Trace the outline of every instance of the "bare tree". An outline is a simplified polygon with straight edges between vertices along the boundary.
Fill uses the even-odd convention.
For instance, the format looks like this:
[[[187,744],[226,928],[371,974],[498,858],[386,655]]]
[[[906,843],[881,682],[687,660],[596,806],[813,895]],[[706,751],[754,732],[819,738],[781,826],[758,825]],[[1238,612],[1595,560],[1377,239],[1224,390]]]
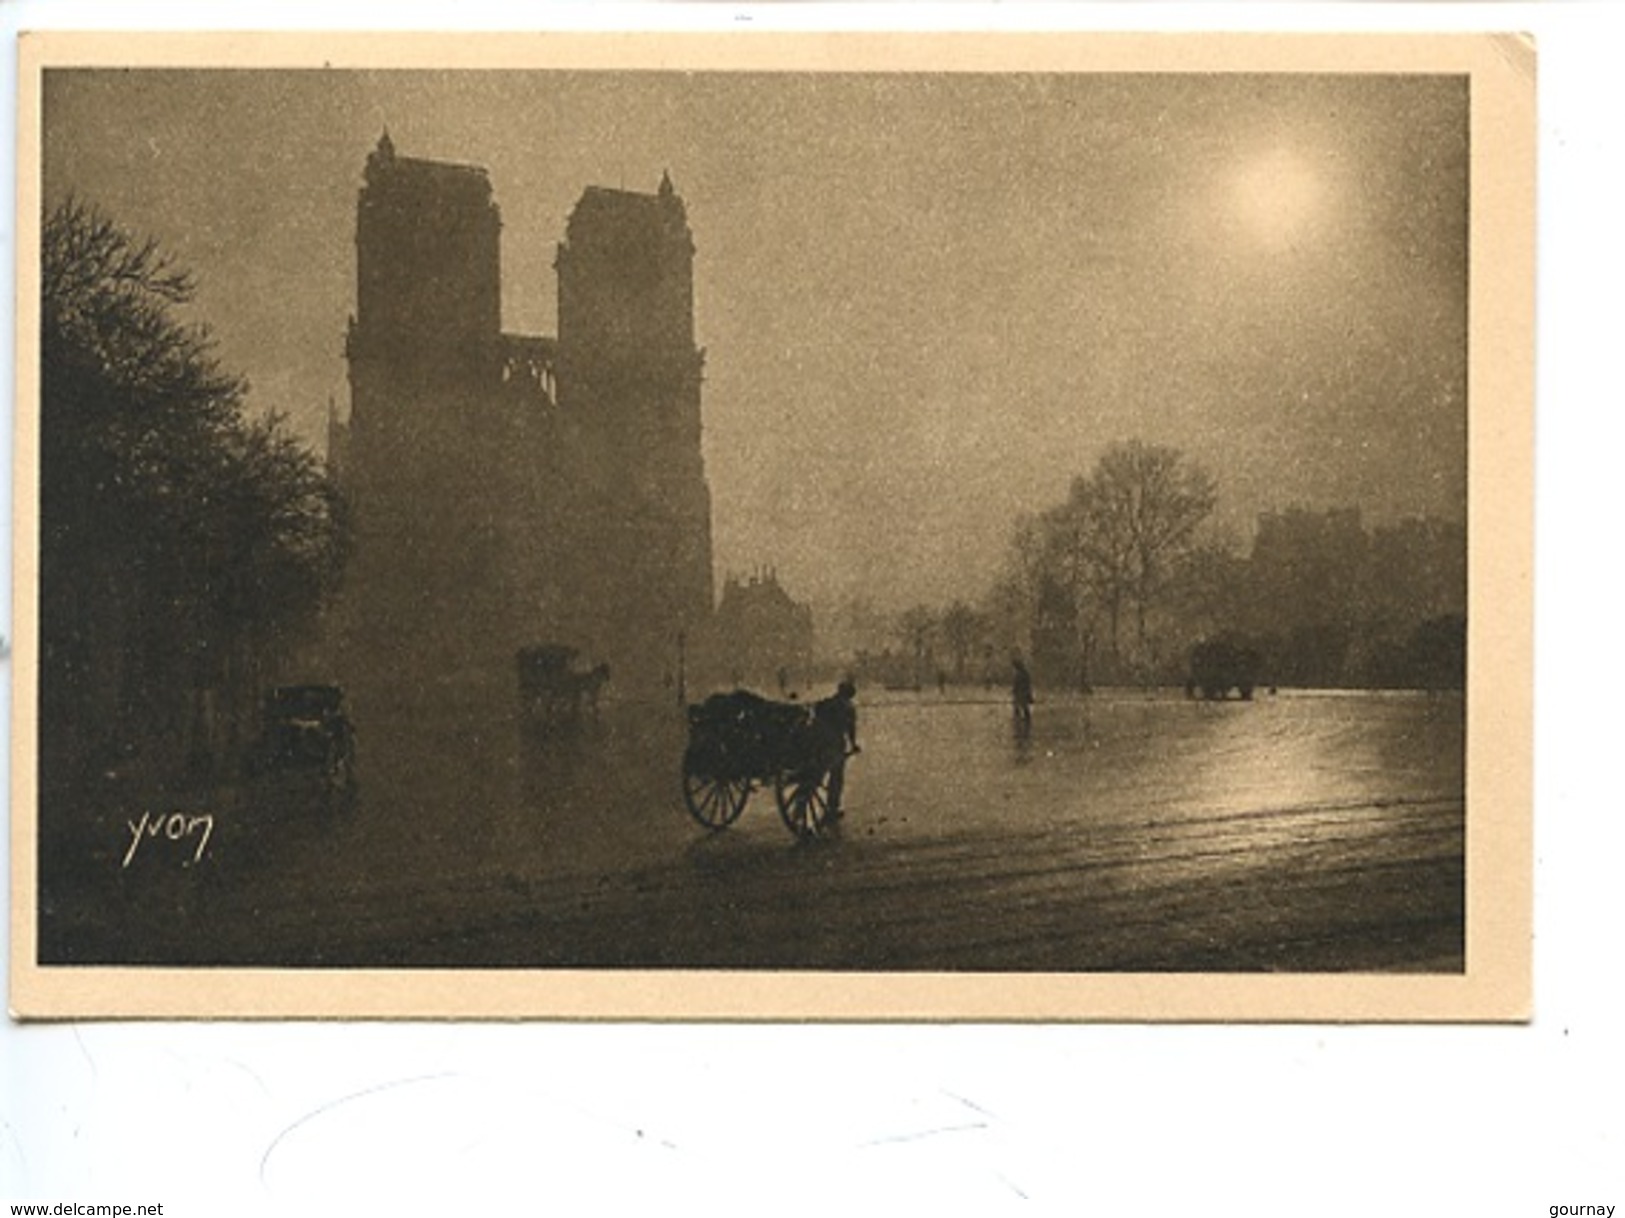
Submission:
[[[938,612],[926,604],[918,604],[903,611],[898,618],[897,632],[906,655],[911,657],[911,680],[917,685],[923,682],[935,663],[935,644],[940,622]]]
[[[1066,594],[1074,615],[1072,624],[1082,686],[1087,689],[1094,678],[1095,657],[1102,611],[1106,613],[1115,638],[1115,623],[1121,607],[1120,584],[1104,577],[1112,565],[1101,561],[1090,534],[1088,514],[1082,507],[1088,492],[1083,480],[1077,479],[1068,500],[1044,516],[1044,561],[1046,570]]]
[[[149,241],[138,240],[93,208],[70,198],[45,217],[42,233],[41,320],[41,714],[78,730],[92,726],[123,745],[143,735],[172,739],[188,734],[198,694],[208,688],[232,700],[257,666],[246,663],[312,620],[337,579],[346,551],[343,506],[321,463],[272,420],[250,421],[243,412],[246,383],[218,368],[206,331],[181,322],[175,311],[191,299],[193,282]]]
[[[1094,640],[1096,611],[1104,618],[1107,645],[1113,658],[1121,658],[1123,619],[1132,612],[1137,653],[1144,657],[1148,648],[1148,618],[1170,592],[1180,560],[1216,504],[1216,486],[1210,475],[1173,448],[1130,441],[1108,447],[1089,476],[1075,479],[1067,503],[1045,518],[1046,534],[1054,565],[1077,605],[1079,641],[1087,656]]]
[[[1015,522],[1003,567],[990,598],[991,611],[1002,636],[1001,643],[1015,649],[1022,649],[1028,640],[1037,604],[1039,588],[1046,563],[1048,524],[1046,519],[1023,513]]]
[[[943,613],[940,625],[944,640],[954,659],[954,674],[956,680],[964,680],[968,660],[971,652],[985,633],[985,623],[982,616],[962,601],[956,600]]]

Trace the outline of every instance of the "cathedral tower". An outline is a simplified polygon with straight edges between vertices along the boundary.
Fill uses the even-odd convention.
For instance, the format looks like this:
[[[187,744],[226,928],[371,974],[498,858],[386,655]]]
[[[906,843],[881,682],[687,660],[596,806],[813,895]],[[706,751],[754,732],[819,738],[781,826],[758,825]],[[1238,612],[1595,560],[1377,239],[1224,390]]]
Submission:
[[[709,491],[701,451],[701,351],[694,345],[692,242],[684,207],[668,178],[651,194],[588,187],[575,208],[557,253],[559,332],[556,338],[501,332],[500,216],[484,169],[399,157],[386,134],[368,158],[357,208],[357,307],[348,335],[351,401],[342,475],[354,508],[356,546],[340,621],[352,672],[401,694],[459,671],[488,684],[512,684],[514,655],[520,647],[556,642],[611,665],[615,695],[648,695],[674,679],[681,664],[701,651],[713,609]]]
[[[367,159],[356,219],[357,308],[347,339],[351,394],[346,482],[353,506],[356,539],[348,629],[380,663],[428,640],[450,666],[483,662],[509,645],[508,518],[501,491],[488,474],[493,461],[507,444],[492,404],[501,380],[499,216],[484,169],[397,156],[387,132]]]
[[[600,489],[603,518],[610,526],[596,552],[596,581],[604,603],[627,615],[642,604],[645,628],[637,663],[649,672],[671,669],[680,636],[692,643],[714,610],[709,496],[701,450],[701,400],[703,353],[694,343],[693,243],[684,206],[666,174],[653,194],[589,187],[577,203],[557,252],[560,406],[583,435],[585,464]],[[629,619],[623,633],[635,633]]]

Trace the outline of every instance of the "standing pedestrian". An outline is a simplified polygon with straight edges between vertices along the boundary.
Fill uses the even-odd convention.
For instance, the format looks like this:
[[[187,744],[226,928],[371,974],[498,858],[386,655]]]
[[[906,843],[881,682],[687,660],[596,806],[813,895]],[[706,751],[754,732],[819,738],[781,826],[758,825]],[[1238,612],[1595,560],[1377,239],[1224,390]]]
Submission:
[[[1034,700],[1031,674],[1019,655],[1012,657],[1013,674],[1012,685],[1012,702],[1014,717],[1018,726],[1024,728],[1030,726],[1032,717],[1031,708]]]

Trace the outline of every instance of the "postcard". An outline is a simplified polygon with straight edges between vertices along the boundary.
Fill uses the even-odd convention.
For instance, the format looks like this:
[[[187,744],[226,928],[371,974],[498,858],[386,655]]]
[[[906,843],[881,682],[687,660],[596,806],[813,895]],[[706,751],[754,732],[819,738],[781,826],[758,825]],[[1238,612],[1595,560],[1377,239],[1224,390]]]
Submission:
[[[99,35],[50,32],[20,39],[11,1009],[17,1017],[406,1017],[685,1020],[1519,1020],[1530,1014],[1534,46],[1516,35]]]

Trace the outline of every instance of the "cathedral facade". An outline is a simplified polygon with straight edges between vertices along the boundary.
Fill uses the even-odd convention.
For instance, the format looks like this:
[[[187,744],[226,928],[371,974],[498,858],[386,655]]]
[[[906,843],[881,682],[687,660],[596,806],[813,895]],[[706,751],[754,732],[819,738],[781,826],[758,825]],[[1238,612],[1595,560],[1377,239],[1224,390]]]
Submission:
[[[610,663],[615,690],[647,694],[671,684],[710,626],[713,608],[710,497],[701,450],[702,353],[693,337],[693,244],[683,203],[665,176],[654,194],[587,187],[557,248],[558,332],[554,337],[504,333],[501,323],[500,213],[482,168],[398,156],[387,133],[368,157],[357,209],[357,299],[346,342],[352,405],[347,423],[334,423],[329,449],[353,512],[355,548],[338,615],[346,680],[430,691],[459,677],[511,680],[516,650],[543,642],[575,647],[586,661]]]

